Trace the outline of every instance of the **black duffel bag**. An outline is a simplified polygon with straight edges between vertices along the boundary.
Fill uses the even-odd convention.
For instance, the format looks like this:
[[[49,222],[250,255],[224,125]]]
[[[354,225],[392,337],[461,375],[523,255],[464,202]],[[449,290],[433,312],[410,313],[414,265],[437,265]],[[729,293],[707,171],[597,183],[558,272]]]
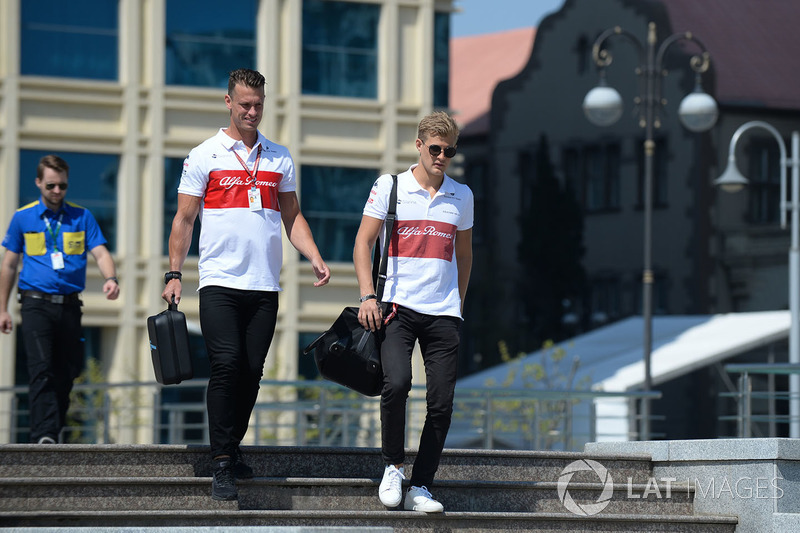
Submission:
[[[382,393],[383,375],[380,359],[380,339],[383,333],[382,329],[372,332],[361,325],[358,320],[359,307],[346,307],[328,330],[306,347],[303,353],[307,354],[312,351],[320,375],[327,380],[340,384],[367,396],[377,396]]]
[[[330,328],[302,350],[305,355],[313,352],[316,365],[321,376],[325,379],[342,385],[367,396],[377,396],[381,394],[383,382],[383,374],[380,358],[380,344],[385,330],[381,329],[374,332],[364,328],[358,321],[359,307],[346,307]],[[376,243],[373,263],[373,280],[378,303],[380,306],[387,270],[387,254],[396,217],[397,177],[393,175],[393,183],[385,225],[385,230],[382,255]]]

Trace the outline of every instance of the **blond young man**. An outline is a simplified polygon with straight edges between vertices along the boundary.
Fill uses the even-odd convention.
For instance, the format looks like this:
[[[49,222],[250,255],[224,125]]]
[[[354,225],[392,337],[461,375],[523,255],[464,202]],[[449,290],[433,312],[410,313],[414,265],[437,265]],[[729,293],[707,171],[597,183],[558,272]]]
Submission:
[[[360,290],[359,322],[373,331],[384,328],[381,352],[384,382],[381,398],[382,456],[386,466],[379,489],[379,498],[386,507],[396,507],[405,500],[404,509],[434,513],[443,511],[443,506],[429,491],[436,473],[451,420],[463,307],[472,264],[473,195],[469,188],[446,175],[446,171],[456,153],[459,130],[454,120],[445,112],[435,112],[421,119],[415,144],[420,155],[417,163],[398,176],[397,219],[390,242],[388,268],[383,302],[376,301],[372,279],[370,252],[382,230],[393,181],[389,174],[380,176],[373,186],[365,206],[361,223],[355,242],[353,258]],[[402,481],[405,477],[404,446],[406,404],[412,381],[411,358],[415,342],[420,344],[426,374],[427,413],[407,492],[403,496]]]

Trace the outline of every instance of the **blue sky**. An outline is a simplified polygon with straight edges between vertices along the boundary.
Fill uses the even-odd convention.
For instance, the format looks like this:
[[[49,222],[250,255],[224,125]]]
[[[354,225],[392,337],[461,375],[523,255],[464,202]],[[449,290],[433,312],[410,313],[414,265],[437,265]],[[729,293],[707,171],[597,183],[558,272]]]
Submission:
[[[558,10],[563,4],[565,0],[457,0],[456,5],[462,11],[452,14],[451,37],[459,37],[490,33],[526,27],[537,26],[544,16]]]

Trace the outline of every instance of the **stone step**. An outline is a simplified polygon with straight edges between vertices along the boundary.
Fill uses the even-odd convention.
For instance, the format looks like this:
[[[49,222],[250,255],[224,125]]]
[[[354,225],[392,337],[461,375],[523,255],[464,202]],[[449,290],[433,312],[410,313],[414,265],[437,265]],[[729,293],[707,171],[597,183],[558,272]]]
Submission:
[[[380,450],[364,448],[243,447],[246,459],[256,472],[257,478],[239,481],[239,501],[218,503],[210,498],[211,481],[208,446],[74,445],[0,445],[0,528],[122,528],[189,528],[186,533],[236,528],[301,528],[290,533],[353,533],[358,530],[385,533],[483,533],[577,531],[632,532],[636,531],[735,532],[737,518],[693,515],[694,491],[687,485],[671,484],[669,494],[652,486],[652,463],[649,455],[590,455],[578,453],[487,450],[444,450],[433,493],[444,503],[448,512],[437,515],[382,508],[376,495],[383,469]],[[413,471],[414,450],[407,450],[407,472]]]
[[[200,477],[211,476],[208,446],[164,445],[67,445],[49,446],[22,444],[0,445],[0,478],[23,477]],[[634,483],[647,483],[652,469],[649,455],[602,455],[597,457],[577,452],[557,452],[445,449],[436,479],[496,481],[557,481],[565,467],[575,461],[595,460],[608,470],[614,480],[630,480]],[[370,478],[382,475],[383,465],[379,449],[370,448],[286,447],[242,447],[245,457],[259,477]],[[589,470],[574,473],[574,482],[598,482],[598,475]],[[407,473],[412,469],[416,454],[414,450],[407,450]]]
[[[120,478],[0,478],[0,511],[141,510],[328,510],[354,509],[369,511],[385,511],[377,496],[379,479],[289,478],[258,478],[238,481],[239,501],[221,502],[210,499],[211,479],[202,477],[192,478]],[[562,502],[555,482],[477,481],[441,480],[434,486],[434,494],[450,512],[518,512],[559,513],[567,510]],[[602,495],[604,487],[601,483],[569,483],[569,496],[579,504],[595,504],[601,497],[608,501],[603,513],[622,514],[641,513],[671,515],[688,515],[692,514],[693,488],[686,485],[672,485],[669,491],[654,492],[651,486],[638,484],[616,484],[609,495]]]
[[[62,511],[0,512],[0,522],[5,527],[46,527],[56,525],[60,527],[151,527],[184,529],[194,527],[203,528],[224,527],[226,532],[233,528],[246,526],[295,527],[301,533],[303,528],[324,528],[323,531],[351,532],[361,528],[379,528],[396,533],[506,533],[512,532],[547,533],[555,531],[651,532],[714,533],[735,533],[737,519],[733,517],[687,516],[666,516],[654,514],[601,514],[589,517],[582,517],[567,513],[549,513],[451,512],[433,515],[406,511],[321,510],[317,511],[199,510],[179,510],[175,511]]]

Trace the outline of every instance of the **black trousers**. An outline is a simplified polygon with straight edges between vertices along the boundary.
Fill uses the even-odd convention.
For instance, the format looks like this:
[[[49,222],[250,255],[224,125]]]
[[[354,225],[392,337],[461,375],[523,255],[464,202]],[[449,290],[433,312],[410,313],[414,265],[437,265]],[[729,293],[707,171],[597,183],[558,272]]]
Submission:
[[[75,380],[82,370],[84,362],[84,347],[81,328],[82,311],[78,302],[59,304],[27,297],[22,299],[21,313],[22,323],[22,335],[24,342],[29,377],[30,433],[30,442],[36,442],[43,437],[49,437],[58,442],[60,433],[66,422],[70,394]]]
[[[405,461],[404,447],[406,423],[406,405],[412,382],[412,369],[411,358],[415,341],[419,341],[426,373],[426,398],[427,412],[410,481],[412,486],[432,486],[451,421],[458,358],[460,319],[456,317],[426,315],[398,306],[397,314],[385,327],[385,338],[381,345],[381,358],[384,375],[384,386],[381,399],[382,457],[386,464],[399,464]]]
[[[278,292],[246,291],[215,286],[200,288],[200,321],[210,363],[210,376],[207,393],[207,407],[212,458],[222,455],[233,455],[247,431],[251,414],[256,401],[265,361],[275,330],[278,307]]]

